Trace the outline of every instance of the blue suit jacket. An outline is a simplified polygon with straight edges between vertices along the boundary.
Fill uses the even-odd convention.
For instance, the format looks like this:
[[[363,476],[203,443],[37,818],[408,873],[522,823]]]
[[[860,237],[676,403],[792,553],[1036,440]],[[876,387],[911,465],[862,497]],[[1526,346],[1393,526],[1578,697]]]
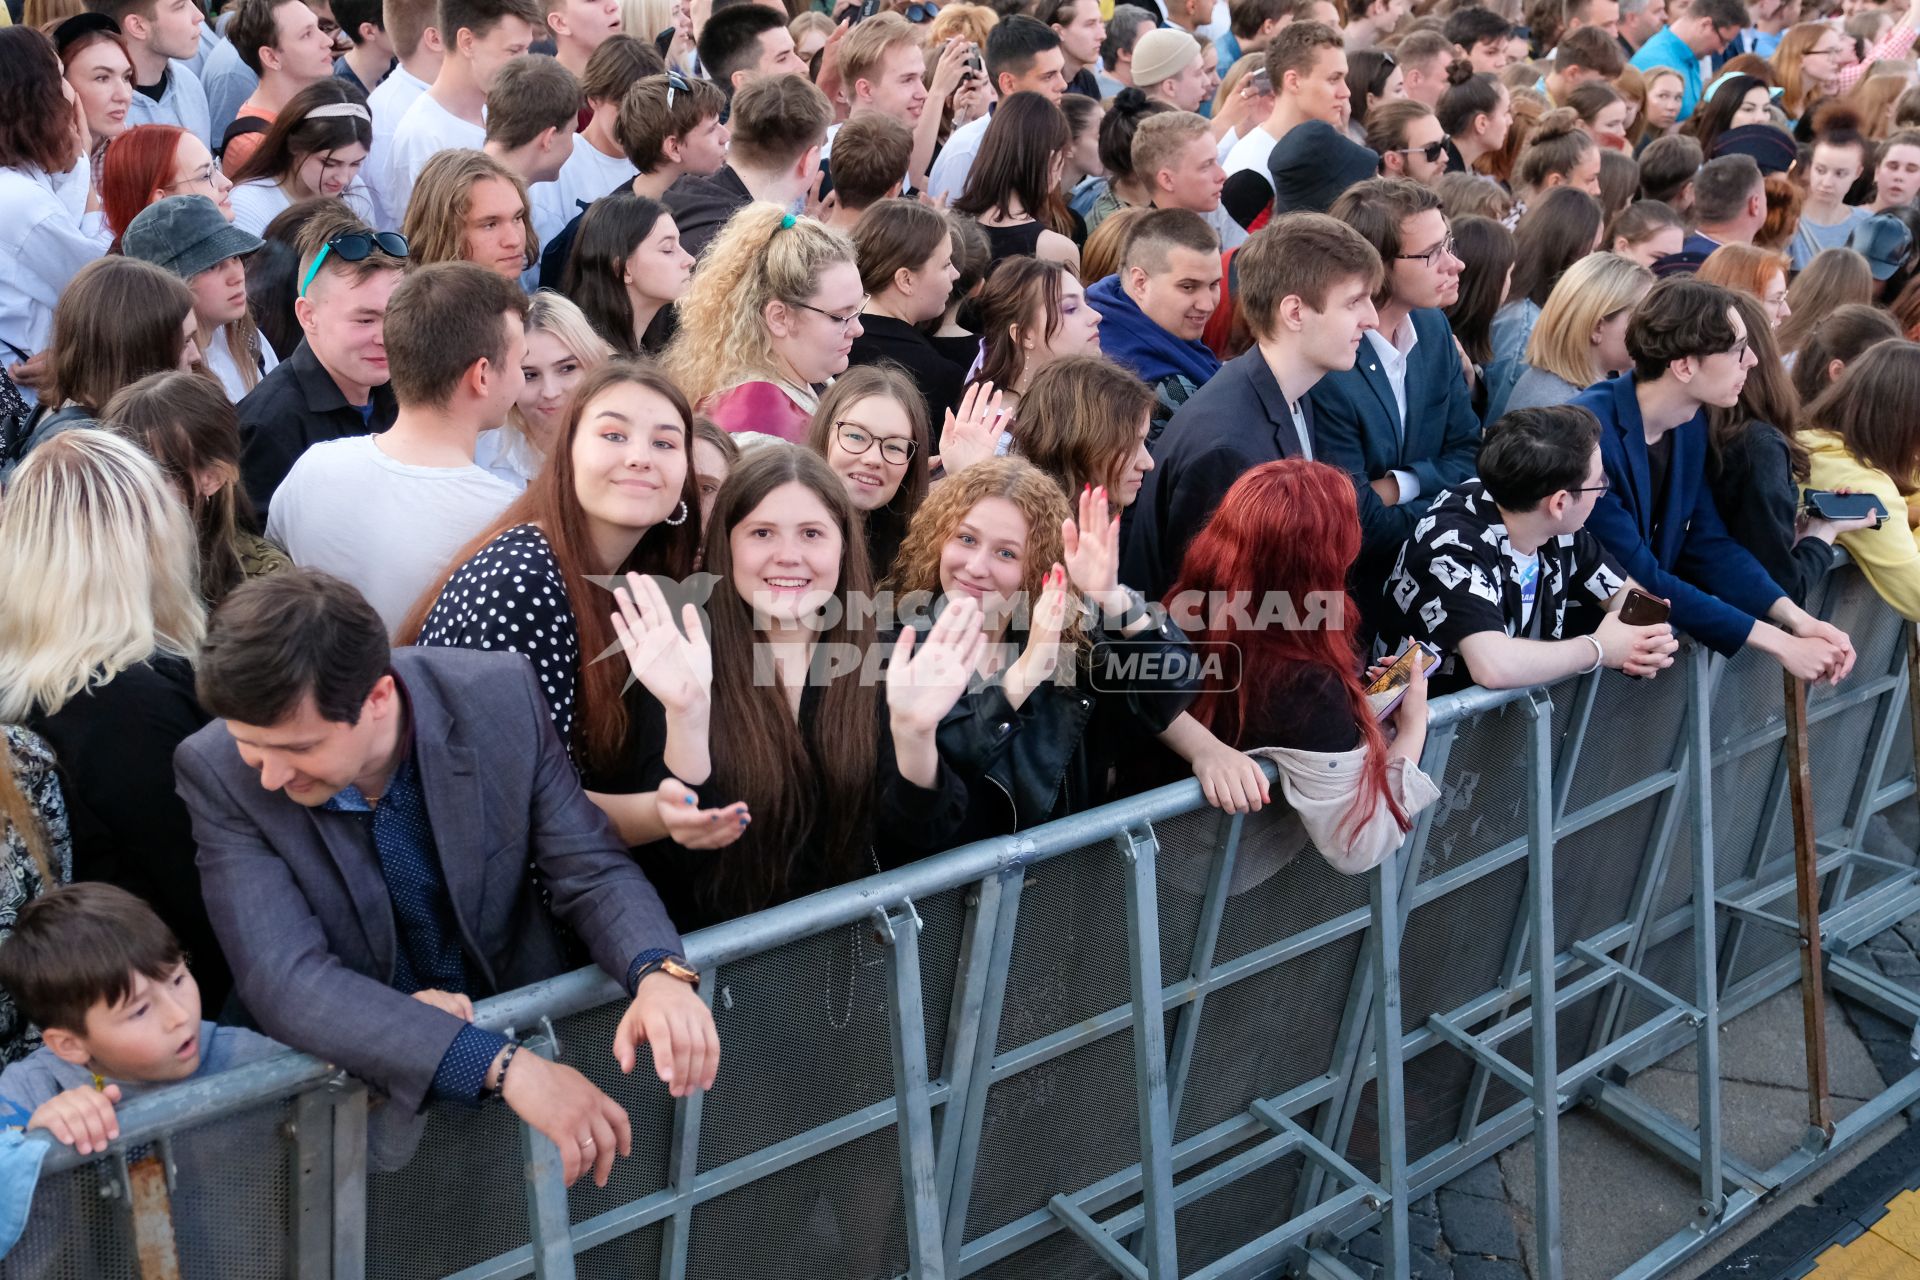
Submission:
[[[1727,532],[1706,477],[1707,429],[1704,411],[1674,430],[1665,502],[1654,510],[1647,444],[1631,372],[1591,386],[1570,403],[1592,411],[1601,423],[1600,448],[1610,490],[1600,496],[1586,525],[1643,588],[1672,601],[1671,622],[1719,652],[1730,655],[1744,646],[1753,625],[1785,593],[1767,574],[1753,555]]]
[[[1361,343],[1353,369],[1326,374],[1308,394],[1315,413],[1315,459],[1347,470],[1356,485],[1364,543],[1355,571],[1362,609],[1370,609],[1402,546],[1431,501],[1445,489],[1474,475],[1481,428],[1446,316],[1438,309],[1421,309],[1410,314],[1418,341],[1411,352],[1406,377],[1407,423],[1403,432],[1392,388],[1369,338]],[[1413,473],[1421,485],[1419,498],[1390,507],[1381,504],[1368,483],[1396,469]]]

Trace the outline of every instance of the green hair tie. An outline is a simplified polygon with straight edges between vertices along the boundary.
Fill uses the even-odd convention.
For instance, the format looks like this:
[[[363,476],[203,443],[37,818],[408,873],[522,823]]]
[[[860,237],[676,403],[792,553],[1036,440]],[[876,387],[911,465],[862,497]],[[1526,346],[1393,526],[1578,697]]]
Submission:
[[[791,229],[796,223],[796,217],[789,213],[783,215],[781,223],[781,229]]]

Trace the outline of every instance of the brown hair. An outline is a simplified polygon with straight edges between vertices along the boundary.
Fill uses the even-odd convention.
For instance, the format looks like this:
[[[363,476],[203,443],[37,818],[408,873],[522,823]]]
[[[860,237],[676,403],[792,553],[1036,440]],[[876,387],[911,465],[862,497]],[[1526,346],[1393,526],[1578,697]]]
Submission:
[[[38,168],[50,173],[63,172],[73,167],[80,148],[72,132],[73,111],[63,92],[63,68],[51,40],[39,31],[23,26],[0,29],[0,168]]]
[[[578,84],[578,93],[590,102],[621,103],[630,86],[646,78],[665,74],[665,61],[652,44],[620,32],[607,37],[592,53],[582,69]],[[494,95],[491,91],[488,96],[490,105]]]
[[[1543,186],[1549,176],[1568,176],[1598,144],[1581,127],[1581,118],[1572,108],[1561,108],[1545,113],[1534,128],[1514,165],[1512,179],[1518,188],[1531,192]]]
[[[1285,74],[1289,72],[1304,74],[1313,67],[1322,49],[1344,50],[1344,39],[1338,31],[1320,22],[1296,20],[1277,32],[1268,44],[1266,52],[1266,66],[1275,94],[1282,92]]]
[[[1409,99],[1378,103],[1366,118],[1366,145],[1384,157],[1389,151],[1403,151],[1407,144],[1408,128],[1416,120],[1434,115],[1433,111],[1423,103]]]
[[[1329,216],[1353,228],[1374,248],[1383,264],[1394,262],[1402,251],[1401,226],[1407,219],[1440,207],[1439,197],[1429,188],[1405,178],[1375,178],[1354,184],[1339,195],[1328,211]],[[1385,301],[1390,289],[1390,270],[1383,267],[1375,291],[1376,302]]]
[[[924,500],[930,487],[929,458],[932,448],[926,400],[908,373],[890,361],[872,365],[855,366],[835,378],[815,409],[809,428],[806,446],[825,459],[828,455],[836,422],[861,401],[878,396],[896,401],[907,415],[915,449],[896,493],[883,510],[867,513],[870,524],[877,517],[895,527],[887,541],[896,542]]]
[[[832,172],[834,190],[842,207],[853,211],[864,210],[902,184],[911,156],[914,138],[905,124],[884,114],[868,110],[844,123],[837,137]]]
[[[184,343],[183,326],[193,310],[193,296],[186,285],[171,273],[139,259],[117,256],[96,259],[73,276],[55,308],[48,350],[53,392],[49,402],[73,401],[96,418],[115,393],[148,374],[179,368]]]
[[[1776,332],[1782,351],[1795,352],[1822,326],[1838,308],[1851,304],[1871,304],[1873,297],[1871,268],[1859,254],[1843,248],[1829,248],[1821,251],[1793,278],[1788,290],[1790,314]]]
[[[1385,273],[1380,253],[1358,230],[1339,219],[1325,214],[1299,212],[1282,215],[1244,243],[1235,255],[1240,296],[1237,310],[1256,339],[1272,337],[1275,313],[1286,296],[1298,296],[1314,312],[1326,309],[1333,286],[1345,279],[1360,278],[1374,291],[1380,287]]]
[[[392,390],[401,407],[448,405],[465,374],[477,361],[488,360],[504,376],[518,377],[518,368],[509,370],[504,363],[508,348],[504,315],[514,315],[524,320],[529,302],[517,284],[488,269],[466,262],[441,262],[415,269],[396,287],[389,302],[384,324]]]
[[[1054,158],[1073,142],[1066,117],[1055,104],[1039,93],[1022,91],[1001,100],[983,137],[962,193],[951,207],[957,212],[979,217],[990,213],[1008,217],[1016,200],[1025,214],[1062,235],[1072,232],[1072,220],[1050,171]]]
[[[920,46],[920,35],[912,24],[901,14],[884,10],[854,25],[841,41],[836,56],[838,74],[849,101],[853,101],[855,81],[872,76],[891,49],[901,45]]]
[[[506,62],[487,97],[485,139],[511,150],[533,143],[546,129],[559,129],[578,115],[581,93],[580,82],[553,56],[525,53]]]
[[[409,249],[409,266],[414,267],[465,260],[465,222],[471,207],[473,187],[481,180],[492,178],[510,183],[518,193],[525,218],[526,265],[530,267],[539,261],[539,245],[526,184],[519,174],[482,151],[455,148],[439,151],[422,167],[409,202],[403,228]]]
[[[1099,280],[1120,270],[1127,246],[1139,224],[1152,210],[1144,206],[1126,206],[1109,213],[1089,235],[1081,253],[1082,272],[1088,280]]]
[[[683,137],[708,119],[719,117],[726,111],[726,95],[715,85],[703,79],[687,80],[662,74],[636,81],[624,93],[613,133],[630,161],[643,173],[651,172],[660,165],[666,139]]]
[[[358,234],[371,238],[375,232],[339,198],[316,198],[293,205],[283,211],[266,230],[273,232],[281,220],[304,210],[307,216],[295,237],[293,246],[297,255],[297,280],[306,278],[316,259],[330,241],[343,235]],[[375,241],[369,254],[358,262],[349,261],[340,255],[329,253],[315,276],[342,275],[357,284],[382,271],[399,271],[405,268],[407,260],[391,256]]]
[[[1808,452],[1798,437],[1801,406],[1799,396],[1785,369],[1774,334],[1757,297],[1736,287],[1732,292],[1732,304],[1746,327],[1747,341],[1756,360],[1733,407],[1708,406],[1709,438],[1717,459],[1752,427],[1778,431],[1788,448],[1792,476],[1802,482],[1808,475]]]
[[[1155,191],[1155,181],[1160,170],[1173,162],[1179,151],[1196,139],[1205,137],[1211,140],[1210,126],[1206,118],[1191,112],[1174,111],[1152,115],[1140,121],[1134,133],[1131,148],[1131,172],[1134,178],[1150,191]]]
[[[1811,408],[1821,393],[1829,387],[1828,366],[1837,359],[1847,368],[1865,351],[1878,343],[1903,337],[1900,328],[1884,309],[1867,304],[1846,304],[1834,309],[1823,323],[1807,336],[1797,353],[1792,374],[1793,383],[1807,412],[1802,421],[1810,421]]]
[[[214,613],[196,661],[196,697],[211,717],[270,727],[296,711],[310,693],[322,718],[332,723],[357,724],[366,699],[391,664],[387,630],[379,615],[354,586],[317,570],[297,568],[243,582]]]
[[[1027,328],[1036,312],[1041,313],[1043,335],[1049,339],[1060,327],[1064,277],[1069,273],[1065,266],[1025,256],[1016,256],[1000,260],[985,283],[976,303],[981,323],[982,359],[973,381],[994,383],[996,387],[1011,388],[1017,383],[1024,366],[1024,356],[1013,330]]]
[[[1054,478],[1066,493],[1079,493],[1085,486],[1106,487],[1117,510],[1120,474],[1139,446],[1140,427],[1155,403],[1154,391],[1135,375],[1103,356],[1068,356],[1051,362],[1036,374],[1020,400],[1016,451]]]
[[[24,1018],[39,1027],[87,1035],[87,1013],[97,1005],[114,1006],[129,996],[136,973],[156,982],[166,980],[186,958],[175,936],[147,903],[126,890],[105,882],[87,882],[52,887],[20,909],[9,936],[0,945],[0,985],[14,998]]]
[[[1839,434],[1849,452],[1861,462],[1888,475],[1904,493],[1920,487],[1920,435],[1916,435],[1908,407],[1920,402],[1920,345],[1904,339],[1877,343],[1847,365],[1844,374],[1805,409],[1804,418],[1809,426]]]
[[[833,114],[824,94],[802,76],[766,76],[745,85],[733,96],[729,121],[730,134],[729,157],[752,168],[778,169],[797,162],[809,149],[822,145]]]
[[[867,208],[850,233],[865,292],[877,296],[892,285],[899,270],[918,271],[935,252],[941,243],[954,236],[948,217],[916,200],[895,197],[877,201]]]
[[[384,28],[393,45],[396,56],[403,60],[411,58],[418,49],[426,31],[430,28],[438,28],[438,0],[383,0],[382,11]]]

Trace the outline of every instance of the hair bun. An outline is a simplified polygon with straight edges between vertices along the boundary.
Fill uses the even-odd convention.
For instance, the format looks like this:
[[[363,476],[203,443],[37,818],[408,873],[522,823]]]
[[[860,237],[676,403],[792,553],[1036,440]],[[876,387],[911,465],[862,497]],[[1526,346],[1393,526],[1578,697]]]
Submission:
[[[1137,115],[1150,106],[1151,101],[1145,92],[1136,87],[1127,87],[1113,98],[1110,110],[1125,115]]]
[[[1549,111],[1540,118],[1529,136],[1530,144],[1551,141],[1582,130],[1582,122],[1577,112],[1572,107],[1560,107]]]
[[[1465,58],[1456,58],[1449,62],[1447,72],[1449,86],[1462,84],[1473,78],[1477,74],[1471,61]]]
[[[1844,101],[1834,101],[1822,105],[1814,112],[1813,131],[1816,137],[1823,134],[1861,132],[1864,124],[1862,115],[1852,104]]]

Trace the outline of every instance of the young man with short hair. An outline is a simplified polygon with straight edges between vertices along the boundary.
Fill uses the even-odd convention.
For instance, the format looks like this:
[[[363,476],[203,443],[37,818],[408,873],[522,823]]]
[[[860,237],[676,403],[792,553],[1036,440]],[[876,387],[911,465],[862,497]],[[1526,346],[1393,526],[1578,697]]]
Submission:
[[[1513,31],[1513,24],[1506,18],[1485,7],[1472,5],[1454,9],[1446,18],[1445,35],[1471,63],[1475,72],[1497,75],[1511,63],[1507,44]]]
[[[577,147],[576,131],[580,85],[571,72],[552,57],[528,53],[507,63],[496,79],[486,123],[484,151],[520,176],[530,188],[551,188]]]
[[[556,175],[538,180],[530,191],[532,221],[542,244],[549,243],[586,204],[630,181],[638,172],[616,135],[621,104],[632,85],[665,72],[664,62],[651,44],[620,33],[603,40],[586,61],[584,78],[575,82],[576,99],[585,98],[589,113],[587,125],[579,130]]]
[[[1716,157],[1702,166],[1693,179],[1693,212],[1697,227],[1685,240],[1682,252],[1706,256],[1725,243],[1750,244],[1766,222],[1767,208],[1764,178],[1755,159],[1742,153]]]
[[[517,497],[516,489],[473,462],[478,434],[502,423],[518,396],[527,299],[515,283],[480,265],[454,261],[413,269],[394,291],[383,323],[398,413],[385,433],[328,441],[305,451],[277,490],[266,533],[300,565],[338,575],[361,591],[393,632],[459,549]]]
[[[442,0],[440,28],[446,54],[432,86],[415,100],[395,130],[381,192],[382,206],[388,217],[402,223],[419,170],[440,151],[452,149],[482,150],[485,143],[485,106],[495,81],[507,63],[527,52],[540,16],[534,0]]]
[[[711,1087],[720,1044],[675,930],[651,884],[585,792],[547,713],[535,668],[518,655],[447,648],[390,648],[382,620],[347,583],[298,568],[242,585],[215,614],[196,664],[198,698],[216,718],[175,752],[177,786],[192,818],[208,908],[248,1008],[275,1039],[339,1065],[383,1094],[396,1118],[415,1118],[431,1099],[498,1099],[557,1146],[565,1182],[591,1167],[600,1186],[631,1142],[626,1113],[573,1067],[550,1061],[467,1019],[471,1001],[556,976],[574,967],[576,939],[632,999],[613,1036],[613,1058],[631,1072],[639,1043],[652,1045],[655,1072],[678,1097]],[[447,1002],[413,998],[420,987],[449,993]]]
[[[848,234],[864,212],[873,205],[900,192],[904,169],[913,147],[913,136],[899,120],[872,111],[856,116],[839,129],[839,138],[846,144],[839,162],[831,167],[833,184],[830,208],[822,214],[823,222]]]
[[[779,75],[748,83],[734,96],[727,164],[708,178],[690,176],[674,184],[662,197],[678,224],[682,246],[697,258],[727,220],[745,204],[763,200],[787,207],[807,194],[815,181],[831,111],[823,93],[802,76]]]
[[[1343,32],[1349,48],[1355,50],[1379,48],[1384,44],[1390,44],[1390,37],[1406,17],[1411,6],[1404,0],[1355,0],[1354,15],[1344,26]]]
[[[1136,87],[1156,101],[1163,102],[1182,112],[1196,112],[1204,99],[1207,77],[1200,40],[1187,33],[1171,26],[1150,33],[1139,42],[1134,51],[1133,72]]]
[[[1097,76],[1101,55],[1101,47],[1107,37],[1107,25],[1095,0],[1039,0],[1031,15],[1048,26],[1060,37],[1063,62],[1064,91],[1097,99],[1102,96]]]
[[[620,0],[545,0],[543,6],[545,27],[555,46],[555,56],[577,80],[585,81],[590,57],[606,41],[623,30]]]
[[[1344,42],[1337,29],[1315,22],[1295,22],[1281,29],[1266,49],[1266,68],[1275,92],[1274,105],[1265,121],[1239,138],[1226,156],[1223,167],[1230,182],[1244,172],[1255,176],[1242,182],[1258,183],[1270,197],[1272,185],[1268,161],[1277,142],[1300,123],[1316,119],[1344,131],[1351,95],[1347,82],[1347,60]]]
[[[1365,144],[1379,155],[1379,176],[1405,178],[1430,187],[1435,185],[1447,170],[1446,135],[1433,111],[1423,104],[1409,100],[1377,104],[1369,116]]]
[[[1087,300],[1101,316],[1100,341],[1102,352],[1152,386],[1157,397],[1149,423],[1148,443],[1150,450],[1176,412],[1220,369],[1219,359],[1200,339],[1220,300],[1223,270],[1218,238],[1200,215],[1184,208],[1157,208],[1143,215],[1127,239],[1119,272],[1087,288]]]
[[[1449,86],[1448,69],[1455,56],[1453,45],[1439,32],[1428,30],[1415,30],[1402,39],[1396,53],[1407,98],[1437,110],[1440,100]]]
[[[1543,86],[1551,102],[1564,106],[1568,94],[1581,85],[1590,82],[1610,83],[1619,77],[1627,63],[1611,33],[1597,27],[1584,27],[1570,33],[1562,39],[1554,55],[1551,71],[1544,77]]]
[[[943,104],[959,84],[966,67],[967,50],[963,41],[949,43],[928,84],[926,56],[920,31],[899,14],[883,12],[855,25],[839,45],[836,64],[841,92],[850,110],[849,120],[876,114],[901,123],[911,131],[909,163],[900,175],[910,186],[923,186],[937,147]],[[831,163],[834,144],[841,125],[830,126],[823,156]]]
[[[207,97],[200,80],[185,63],[196,55],[204,22],[202,11],[195,0],[88,0],[88,10],[111,17],[118,23],[133,63],[134,91],[126,118],[127,127],[146,124],[174,124],[192,133],[211,149],[218,139],[212,136]]]
[[[1671,665],[1677,644],[1667,623],[1634,627],[1621,621],[1617,611],[1632,583],[1585,525],[1607,482],[1599,447],[1599,424],[1589,411],[1565,405],[1512,411],[1487,427],[1477,454],[1476,476],[1440,493],[1403,547],[1388,586],[1388,631],[1429,642],[1441,651],[1445,661],[1429,687],[1437,695],[1474,683],[1491,690],[1538,685],[1605,667],[1647,677]]]
[[[398,226],[403,219],[388,212],[382,199],[393,136],[409,108],[431,86],[445,58],[438,25],[438,0],[385,0],[383,8],[386,34],[399,61],[383,82],[369,94],[368,103],[373,119],[373,140],[361,173],[373,196],[380,226]]]
[[[1309,392],[1328,373],[1349,368],[1376,318],[1372,297],[1382,273],[1379,253],[1350,227],[1324,214],[1300,213],[1280,216],[1247,240],[1234,258],[1239,281],[1238,307],[1256,342],[1247,352],[1222,366],[1178,411],[1158,439],[1154,464],[1133,507],[1120,578],[1153,600],[1161,597],[1177,578],[1186,548],[1236,480],[1253,466],[1286,457],[1316,458],[1320,450]]]
[[[1374,619],[1383,604],[1380,593],[1400,548],[1437,493],[1472,476],[1481,431],[1445,309],[1457,300],[1461,267],[1438,196],[1429,188],[1404,179],[1371,179],[1346,190],[1328,212],[1356,229],[1377,251],[1386,267],[1375,299],[1379,324],[1368,333],[1354,366],[1321,380],[1312,392],[1320,459],[1348,471],[1357,489],[1363,548],[1352,574],[1355,598],[1365,616]]]
[[[699,37],[699,59],[707,74],[730,98],[750,81],[769,76],[806,76],[807,65],[798,58],[785,18],[758,4],[744,3],[715,13],[706,23]]]
[[[1095,73],[1100,98],[1110,99],[1126,88],[1134,87],[1131,71],[1133,51],[1143,37],[1157,26],[1158,15],[1136,5],[1122,4],[1115,6],[1106,24],[1106,35],[1100,46],[1100,70]]]
[[[239,115],[241,108],[258,89],[260,74],[243,59],[240,47],[233,39],[232,23],[229,19],[225,38],[217,40],[204,54],[196,70],[206,94],[215,149]],[[306,0],[323,35],[331,42],[330,54],[336,55],[346,51],[335,39],[339,27],[332,14],[330,0]],[[214,25],[210,22],[203,27],[203,33]]]
[[[1600,444],[1609,487],[1589,516],[1589,526],[1606,549],[1645,590],[1670,602],[1672,625],[1727,657],[1750,645],[1770,655],[1796,678],[1837,682],[1849,672],[1856,656],[1848,636],[1796,606],[1724,524],[1707,479],[1708,408],[1732,409],[1756,360],[1729,291],[1686,276],[1660,281],[1635,308],[1624,339],[1635,366],[1630,372],[1589,387],[1570,403],[1593,412],[1602,425]]]
[[[383,82],[397,64],[394,47],[385,29],[382,0],[334,0],[335,15],[343,32],[352,44],[349,50],[334,61],[334,75],[352,84],[367,96]]]
[[[1218,160],[1218,148],[1206,118],[1188,112],[1166,112],[1142,119],[1133,138],[1131,157],[1135,178],[1147,191],[1154,208],[1189,210],[1203,217],[1224,251],[1236,250],[1246,239],[1246,230],[1222,207],[1221,195],[1226,175]]]
[[[314,10],[303,0],[242,0],[227,31],[243,62],[259,79],[257,87],[238,110],[235,121],[224,130],[220,159],[224,170],[235,173],[257,149],[271,123],[292,96],[309,85],[333,75],[333,38],[322,30]]]
[[[1003,100],[1015,92],[1034,91],[1057,103],[1064,91],[1064,59],[1058,35],[1048,26],[1020,13],[997,22],[989,35],[984,56],[984,68],[997,98]],[[991,120],[990,113],[953,130],[932,166],[927,190],[934,198],[960,195]]]
[[[236,405],[242,443],[241,480],[257,512],[268,515],[275,492],[298,458],[313,444],[387,429],[396,415],[384,339],[384,314],[406,264],[403,258],[392,256],[376,234],[341,204],[315,216],[296,241],[299,272],[294,312],[303,332],[303,342]]]
[[[1743,0],[1689,0],[1683,13],[1647,40],[1631,58],[1631,65],[1643,73],[1658,67],[1672,68],[1683,78],[1683,97],[1679,120],[1688,120],[1701,100],[1704,87],[1702,62],[1721,54],[1749,23],[1749,13]]]

